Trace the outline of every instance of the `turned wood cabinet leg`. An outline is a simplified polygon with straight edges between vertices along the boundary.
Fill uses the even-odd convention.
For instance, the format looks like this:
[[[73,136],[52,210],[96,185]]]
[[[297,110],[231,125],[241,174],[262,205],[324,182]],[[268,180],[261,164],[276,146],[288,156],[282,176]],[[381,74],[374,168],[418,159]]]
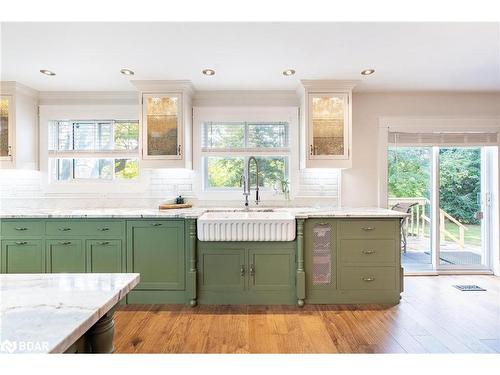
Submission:
[[[190,219],[186,221],[188,237],[187,239],[188,243],[189,263],[189,269],[187,277],[188,291],[190,299],[189,303],[191,307],[195,307],[197,304],[197,260],[196,237],[197,234],[196,229],[196,220]]]
[[[87,339],[92,353],[105,353],[109,354],[114,352],[113,340],[114,334],[114,307],[98,321],[94,325],[87,333]]]
[[[306,296],[305,288],[305,284],[304,257],[304,241],[303,237],[304,229],[304,219],[298,219],[297,222],[297,260],[296,283],[297,301],[297,305],[300,307],[304,306],[304,300]]]

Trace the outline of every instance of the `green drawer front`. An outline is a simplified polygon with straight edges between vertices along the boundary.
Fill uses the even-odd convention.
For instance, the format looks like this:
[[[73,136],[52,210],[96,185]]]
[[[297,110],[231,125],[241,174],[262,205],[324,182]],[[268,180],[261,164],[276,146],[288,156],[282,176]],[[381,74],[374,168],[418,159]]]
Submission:
[[[396,287],[396,267],[353,267],[346,266],[341,267],[340,284],[340,288],[344,290],[394,290]]]
[[[81,235],[89,237],[103,237],[112,238],[121,237],[123,234],[124,224],[121,222],[97,221],[80,221],[70,220],[68,221],[58,220],[56,221],[48,221],[46,224],[46,234],[49,236],[55,236],[59,237],[64,236],[79,236]]]
[[[393,220],[344,220],[340,222],[340,230],[339,234],[341,239],[372,239],[382,238],[393,239],[399,228],[399,222],[398,218]]]
[[[368,263],[372,264],[381,263],[385,263],[396,264],[396,255],[398,252],[396,241],[392,240],[387,240],[373,239],[369,240],[359,239],[360,240],[352,239],[340,241],[340,258],[342,263]]]
[[[30,221],[26,220],[20,221],[11,221],[1,220],[0,223],[1,230],[1,234],[3,238],[20,238],[37,236],[41,236],[43,233],[43,221]]]

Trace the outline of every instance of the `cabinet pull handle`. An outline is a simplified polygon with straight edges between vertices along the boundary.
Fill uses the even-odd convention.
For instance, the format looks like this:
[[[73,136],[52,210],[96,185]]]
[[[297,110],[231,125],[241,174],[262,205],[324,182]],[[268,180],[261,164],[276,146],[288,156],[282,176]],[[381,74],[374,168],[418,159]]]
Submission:
[[[313,146],[311,143],[310,148],[310,155],[313,155]]]
[[[26,241],[16,241],[15,244],[18,245],[26,245],[29,243]]]
[[[9,145],[8,148],[8,153],[7,155],[8,157],[12,157],[12,146]]]
[[[181,145],[178,145],[178,155],[181,155]]]
[[[250,265],[250,274],[251,276],[255,276],[255,267],[252,263],[252,265]]]
[[[153,223],[150,225],[157,227],[157,226],[161,226],[163,224],[161,223]]]
[[[374,227],[362,227],[362,230],[367,231],[371,231],[375,229]]]
[[[60,241],[59,244],[62,245],[69,245],[73,242],[69,241]]]
[[[242,278],[245,274],[245,267],[246,266],[242,265],[240,267],[240,275]]]
[[[366,282],[371,282],[375,280],[375,278],[373,277],[363,277],[362,280]]]
[[[99,231],[109,231],[110,228],[108,227],[101,227],[103,228],[98,228]]]
[[[324,225],[322,226],[329,225],[329,223],[325,222],[320,222],[316,224],[320,225]]]
[[[104,241],[100,242],[100,245],[107,245],[111,242],[107,241]]]
[[[25,231],[29,228],[23,227],[16,227],[15,230],[20,231]]]
[[[377,252],[374,250],[362,250],[362,253],[368,255],[374,254]]]
[[[58,227],[59,231],[69,231],[72,229],[69,227],[59,227],[59,229]]]

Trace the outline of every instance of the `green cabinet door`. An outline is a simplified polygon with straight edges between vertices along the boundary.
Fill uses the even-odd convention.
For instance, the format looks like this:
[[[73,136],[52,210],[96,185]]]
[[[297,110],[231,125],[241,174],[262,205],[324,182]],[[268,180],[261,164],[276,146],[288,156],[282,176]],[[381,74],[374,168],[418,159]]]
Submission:
[[[185,290],[185,271],[184,222],[180,220],[144,220],[142,221],[128,221],[127,226],[127,272],[140,273],[141,283],[134,289],[139,290]]]
[[[65,239],[63,240],[47,240],[46,244],[47,252],[47,258],[48,272],[53,273],[86,273],[86,264],[85,249],[82,244],[82,240],[76,239]]]
[[[41,273],[45,272],[45,262],[43,248],[41,240],[6,240],[1,242],[1,273]]]
[[[226,244],[215,243],[205,244],[200,246],[199,251],[198,265],[200,281],[199,282],[200,290],[205,291],[237,292],[245,290],[245,284],[247,269],[245,262],[245,250],[237,248],[227,248]]]
[[[295,255],[293,249],[281,249],[273,247],[268,249],[248,250],[248,262],[249,290],[260,291],[278,291],[291,290],[294,286],[295,260]]]
[[[94,273],[120,273],[125,271],[124,262],[124,253],[122,249],[122,240],[86,240],[87,260],[87,271]]]

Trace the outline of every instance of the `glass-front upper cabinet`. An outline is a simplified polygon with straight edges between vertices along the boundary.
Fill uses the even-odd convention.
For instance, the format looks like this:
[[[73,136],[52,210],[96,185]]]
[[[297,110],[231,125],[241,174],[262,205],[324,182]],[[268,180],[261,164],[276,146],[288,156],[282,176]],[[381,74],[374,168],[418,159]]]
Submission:
[[[11,115],[11,102],[10,97],[6,96],[0,96],[0,159],[5,160],[10,160],[11,156],[11,148],[10,135],[12,122]]]
[[[143,159],[182,159],[182,94],[172,93],[167,94],[143,94]]]
[[[308,123],[309,143],[309,159],[348,159],[349,155],[349,141],[348,94],[342,93],[311,93],[308,95],[309,113]]]

